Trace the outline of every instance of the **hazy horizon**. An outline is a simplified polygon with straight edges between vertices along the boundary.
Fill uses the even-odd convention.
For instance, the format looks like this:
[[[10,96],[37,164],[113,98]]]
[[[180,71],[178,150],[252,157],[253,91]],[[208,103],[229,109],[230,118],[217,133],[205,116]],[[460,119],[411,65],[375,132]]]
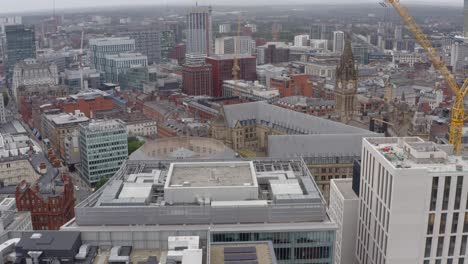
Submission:
[[[230,0],[158,0],[134,0],[130,1],[126,0],[108,0],[97,3],[95,0],[56,0],[55,6],[57,10],[71,9],[76,8],[109,7],[128,6],[151,5],[168,5],[172,6],[181,5],[194,5],[198,2],[199,5],[226,6],[259,6],[267,4],[270,5],[285,5],[284,0],[259,0],[255,1],[245,0],[238,0],[234,1]],[[1,8],[0,13],[21,13],[28,12],[52,10],[54,0],[17,0],[13,1],[7,0],[0,0],[0,4]],[[427,4],[441,6],[463,6],[463,0],[446,0],[442,1],[438,0],[405,0],[403,4]],[[297,5],[320,4],[324,4],[322,0],[290,0],[286,5]],[[335,4],[346,3],[350,4],[350,0],[329,0],[326,4]],[[380,0],[354,0],[353,3],[374,3],[377,5]]]

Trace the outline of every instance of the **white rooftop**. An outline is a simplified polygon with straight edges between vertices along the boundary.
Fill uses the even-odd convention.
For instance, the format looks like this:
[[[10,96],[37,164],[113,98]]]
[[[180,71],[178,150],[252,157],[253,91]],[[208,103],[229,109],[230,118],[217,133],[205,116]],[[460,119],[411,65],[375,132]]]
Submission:
[[[421,138],[415,137],[407,137],[405,138],[365,138],[364,140],[370,143],[374,149],[378,151],[395,169],[425,169],[429,172],[468,172],[468,162],[461,157],[453,155],[453,145],[440,145],[433,142],[424,142]]]
[[[256,182],[252,162],[203,162],[201,163],[172,163],[168,173],[167,186],[170,187],[177,187],[181,188],[188,187],[205,187],[228,186],[252,186]]]

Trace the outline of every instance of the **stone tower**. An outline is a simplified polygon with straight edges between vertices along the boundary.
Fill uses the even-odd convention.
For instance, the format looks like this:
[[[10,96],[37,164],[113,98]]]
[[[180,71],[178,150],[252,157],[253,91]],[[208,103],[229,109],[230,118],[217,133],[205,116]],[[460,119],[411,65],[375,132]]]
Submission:
[[[339,115],[341,122],[346,123],[352,120],[355,110],[357,88],[357,84],[358,78],[357,69],[354,64],[354,61],[351,44],[351,40],[347,37],[345,44],[344,50],[342,55],[340,63],[337,68],[336,73],[335,100],[336,106],[336,110]]]

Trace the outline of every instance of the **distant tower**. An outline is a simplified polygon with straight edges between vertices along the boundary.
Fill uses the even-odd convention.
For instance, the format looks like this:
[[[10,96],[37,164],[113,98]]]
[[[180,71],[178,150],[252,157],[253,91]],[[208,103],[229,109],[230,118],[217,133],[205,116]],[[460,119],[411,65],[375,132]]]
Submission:
[[[204,54],[208,56],[212,53],[213,49],[212,26],[212,7],[202,7],[197,5],[197,6],[192,8],[189,13],[186,17],[187,23],[187,54]]]
[[[356,98],[358,76],[356,66],[355,68],[351,44],[351,41],[348,37],[345,42],[345,46],[341,59],[340,63],[337,68],[336,73],[335,99],[336,105],[336,109],[340,116],[341,122],[346,123],[352,120],[354,114],[354,110]]]
[[[336,53],[342,53],[344,48],[345,38],[345,33],[342,31],[334,31],[333,34],[333,52]]]
[[[468,0],[464,0],[464,37],[467,38],[468,38]]]

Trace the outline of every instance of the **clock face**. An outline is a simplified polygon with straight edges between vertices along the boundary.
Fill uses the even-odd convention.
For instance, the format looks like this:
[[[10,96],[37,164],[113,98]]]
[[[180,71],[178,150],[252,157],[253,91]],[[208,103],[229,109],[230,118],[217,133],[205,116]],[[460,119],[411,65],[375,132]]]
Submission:
[[[347,85],[347,88],[350,90],[354,89],[354,84],[351,82],[350,81]]]
[[[342,89],[342,83],[340,82],[338,82],[338,88],[341,89]]]

